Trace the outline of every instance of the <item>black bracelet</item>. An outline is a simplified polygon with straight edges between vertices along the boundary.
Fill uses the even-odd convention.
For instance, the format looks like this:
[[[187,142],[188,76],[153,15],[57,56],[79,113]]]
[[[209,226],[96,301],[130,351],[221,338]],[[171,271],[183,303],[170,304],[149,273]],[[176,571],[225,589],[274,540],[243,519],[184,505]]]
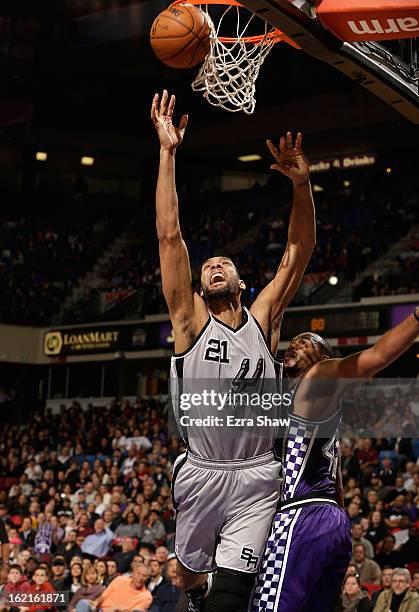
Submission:
[[[413,315],[418,323],[419,323],[419,317],[417,313],[416,314],[416,309],[415,309],[412,314],[413,314]]]

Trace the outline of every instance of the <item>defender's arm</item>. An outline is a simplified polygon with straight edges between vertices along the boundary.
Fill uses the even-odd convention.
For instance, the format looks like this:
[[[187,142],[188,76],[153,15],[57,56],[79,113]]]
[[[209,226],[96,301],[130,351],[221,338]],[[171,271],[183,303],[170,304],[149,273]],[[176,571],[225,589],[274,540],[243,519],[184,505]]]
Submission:
[[[276,349],[279,338],[279,330],[284,310],[292,299],[298,288],[316,243],[316,231],[315,212],[309,176],[309,164],[301,149],[302,136],[299,132],[294,147],[292,143],[292,136],[290,132],[286,136],[281,138],[279,152],[269,140],[268,147],[277,161],[271,168],[278,170],[293,180],[293,203],[288,233],[288,239],[286,248],[277,272],[274,278],[262,291],[252,306],[251,311],[263,328],[267,337],[270,337],[272,349]]]
[[[336,359],[324,360],[315,366],[317,369],[316,376],[335,378],[370,378],[388,366],[406,351],[414,342],[419,334],[419,306],[415,311],[394,328],[382,336],[375,345],[370,348],[342,359]]]

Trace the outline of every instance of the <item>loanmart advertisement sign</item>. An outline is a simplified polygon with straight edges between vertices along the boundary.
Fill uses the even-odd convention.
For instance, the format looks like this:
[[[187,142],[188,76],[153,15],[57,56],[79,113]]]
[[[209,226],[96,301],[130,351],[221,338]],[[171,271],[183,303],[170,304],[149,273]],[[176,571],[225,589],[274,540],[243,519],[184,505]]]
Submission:
[[[126,340],[123,328],[101,327],[96,328],[83,328],[71,330],[54,331],[50,331],[45,334],[44,341],[44,354],[48,356],[71,355],[115,351],[121,350],[126,343]]]
[[[74,356],[86,354],[105,353],[123,351],[134,351],[164,349],[172,349],[174,342],[172,326],[170,322],[164,322],[141,324],[136,323],[123,325],[101,325],[51,330],[46,332],[44,336],[44,355],[53,357],[60,356]]]

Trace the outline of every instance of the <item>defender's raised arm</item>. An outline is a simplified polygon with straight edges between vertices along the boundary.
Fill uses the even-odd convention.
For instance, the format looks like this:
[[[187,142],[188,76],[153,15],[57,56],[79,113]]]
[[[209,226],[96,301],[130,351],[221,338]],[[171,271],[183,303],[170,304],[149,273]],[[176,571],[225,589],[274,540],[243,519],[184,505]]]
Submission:
[[[283,312],[296,293],[316,243],[316,231],[315,212],[309,176],[309,164],[302,150],[302,135],[299,131],[294,144],[291,131],[285,136],[281,137],[278,149],[271,141],[267,141],[268,148],[276,161],[271,167],[291,179],[293,183],[293,203],[288,232],[288,239],[285,251],[277,272],[274,278],[262,291],[252,306],[251,311],[262,327],[274,351],[279,337],[279,330]]]
[[[179,211],[175,180],[175,158],[177,147],[182,143],[189,116],[183,115],[177,128],[172,122],[175,104],[175,95],[169,97],[168,92],[164,90],[159,105],[159,94],[154,95],[151,110],[151,118],[156,129],[160,143],[160,161],[156,195],[156,224],[159,243],[159,250],[163,292],[167,304],[174,329],[175,339],[175,351],[180,352],[188,348],[186,339],[190,334],[190,327],[193,326],[194,301],[191,283],[191,272],[187,248],[182,237],[179,220]]]
[[[370,378],[388,366],[405,352],[415,341],[419,334],[419,306],[412,313],[394,328],[383,335],[376,344],[365,350],[341,359],[333,359],[324,361],[318,364],[318,372],[320,376],[334,378]]]

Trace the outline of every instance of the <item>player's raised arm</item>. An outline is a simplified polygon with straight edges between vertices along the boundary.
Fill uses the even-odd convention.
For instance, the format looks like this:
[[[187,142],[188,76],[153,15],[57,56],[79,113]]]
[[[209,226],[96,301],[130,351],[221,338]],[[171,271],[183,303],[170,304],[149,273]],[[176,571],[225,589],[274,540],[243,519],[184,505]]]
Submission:
[[[322,361],[317,365],[318,371],[316,375],[323,377],[338,378],[370,378],[388,366],[406,351],[414,342],[419,334],[419,307],[416,307],[415,311],[394,328],[382,336],[375,345],[370,348],[342,359],[333,359]]]
[[[314,248],[316,240],[315,212],[309,176],[309,163],[302,150],[302,134],[298,133],[294,144],[291,131],[286,136],[282,136],[278,148],[271,141],[267,141],[268,148],[276,161],[271,167],[291,179],[293,183],[293,203],[288,232],[288,239],[285,251],[274,279],[264,288],[252,306],[251,311],[261,325],[267,338],[271,340],[272,347],[277,344],[283,312],[297,291],[303,275]]]
[[[189,335],[189,327],[193,325],[194,301],[191,283],[191,273],[188,252],[180,230],[178,202],[175,180],[175,157],[177,148],[182,142],[188,120],[187,115],[183,115],[177,128],[172,121],[175,104],[175,95],[169,97],[168,92],[164,89],[160,102],[158,93],[154,96],[151,109],[151,117],[159,137],[160,145],[160,161],[156,195],[156,223],[159,245],[160,263],[163,293],[167,304],[174,329],[176,350],[181,351],[188,347],[183,346],[182,337]]]

